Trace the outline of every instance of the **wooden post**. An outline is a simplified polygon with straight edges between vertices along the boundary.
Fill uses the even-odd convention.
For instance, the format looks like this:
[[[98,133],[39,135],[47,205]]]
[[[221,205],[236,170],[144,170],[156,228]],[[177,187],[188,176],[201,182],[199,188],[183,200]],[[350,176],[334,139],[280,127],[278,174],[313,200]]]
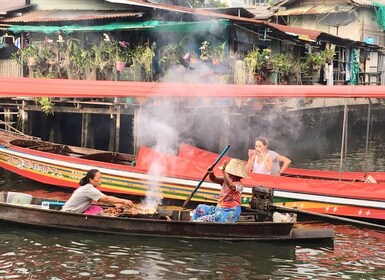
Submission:
[[[119,152],[120,144],[120,135],[121,117],[121,107],[119,106],[117,107],[116,118],[116,130],[115,147],[115,151],[118,152]]]
[[[9,131],[11,129],[8,127],[12,125],[11,121],[11,117],[10,110],[9,108],[4,108],[4,122],[8,125],[6,125],[5,129]]]
[[[21,121],[21,129],[22,133],[26,134],[30,134],[30,131],[28,131],[27,126],[28,118],[28,114],[25,110],[26,101],[24,100],[23,99],[21,106],[21,108],[19,109]]]
[[[90,115],[87,113],[83,113],[82,116],[82,125],[81,142],[81,147],[86,147],[88,146],[89,130]]]
[[[140,143],[140,130],[139,126],[140,122],[140,107],[134,109],[134,117],[133,122],[134,124],[133,129],[134,147],[134,154],[136,155],[138,151]]]
[[[110,151],[114,151],[115,149],[115,144],[116,126],[116,122],[115,115],[111,113],[113,112],[112,107],[110,107],[110,118],[111,122],[109,128],[110,126],[109,135],[109,139],[108,150]]]

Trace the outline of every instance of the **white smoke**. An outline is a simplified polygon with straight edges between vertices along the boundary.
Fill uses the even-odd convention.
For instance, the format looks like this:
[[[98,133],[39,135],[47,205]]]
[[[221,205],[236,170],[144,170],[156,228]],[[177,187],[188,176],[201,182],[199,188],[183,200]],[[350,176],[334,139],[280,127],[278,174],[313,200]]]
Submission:
[[[177,153],[178,144],[177,117],[177,108],[176,103],[169,99],[148,99],[142,103],[137,116],[138,120],[136,121],[134,130],[138,133],[137,137],[139,143],[155,150],[158,152],[173,155]],[[159,177],[166,175],[165,163],[161,156],[152,159],[152,161],[149,167],[148,173],[154,179],[149,182],[149,189],[147,192],[144,202],[144,208],[149,209],[153,209],[162,203],[163,195],[161,191]]]

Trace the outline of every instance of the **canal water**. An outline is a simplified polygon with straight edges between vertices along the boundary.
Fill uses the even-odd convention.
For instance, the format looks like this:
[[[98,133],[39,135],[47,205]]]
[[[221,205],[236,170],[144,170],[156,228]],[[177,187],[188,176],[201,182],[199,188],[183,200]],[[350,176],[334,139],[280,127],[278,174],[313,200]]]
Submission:
[[[284,243],[226,242],[195,240],[183,240],[176,238],[157,238],[81,233],[49,229],[40,229],[0,223],[0,279],[47,279],[51,280],[68,279],[241,279],[385,279],[385,231],[340,224],[318,224],[334,228],[336,233],[334,244],[307,244],[297,245]],[[41,185],[0,169],[0,190],[11,191],[22,191],[45,197],[68,198],[72,190]],[[316,160],[293,161],[293,167],[303,167],[315,169],[329,169],[338,170],[340,161],[339,152],[335,151]],[[385,171],[384,160],[384,141],[379,141],[370,146],[367,164],[368,170]],[[344,166],[346,170],[363,170],[364,141],[358,141],[353,150],[348,153]]]
[[[0,223],[0,279],[48,279],[52,280],[65,279],[239,279],[385,279],[385,231],[340,224],[318,224],[316,225],[335,228],[336,234],[334,244],[317,244],[311,243],[299,245],[283,243],[229,242],[186,240],[175,238],[158,238],[82,233],[59,230],[34,228],[4,223]],[[70,195],[71,190],[41,185],[1,169],[0,174],[0,190],[14,191],[18,190],[48,197],[66,198]]]

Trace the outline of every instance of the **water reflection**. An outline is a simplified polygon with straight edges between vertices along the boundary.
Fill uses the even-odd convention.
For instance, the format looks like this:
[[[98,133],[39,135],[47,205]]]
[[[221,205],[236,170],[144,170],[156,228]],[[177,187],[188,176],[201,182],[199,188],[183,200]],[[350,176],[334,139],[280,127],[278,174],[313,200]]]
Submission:
[[[385,142],[379,139],[375,145],[370,145],[366,156],[365,153],[365,143],[364,139],[358,139],[352,150],[347,153],[343,160],[343,171],[365,171],[365,159],[366,161],[366,171],[385,171],[385,161],[382,159],[385,158]],[[320,158],[314,159],[310,159],[302,156],[294,161],[291,166],[293,167],[320,170],[329,170],[338,171],[340,168],[340,151],[326,151]]]
[[[133,236],[127,236],[65,232],[59,230],[28,228],[3,223],[0,232],[0,279],[110,279],[277,279],[335,279],[339,278],[350,279],[385,279],[383,268],[385,264],[385,233],[373,230],[365,230],[343,225],[335,226],[337,234],[334,248],[327,247],[303,246],[269,243],[243,242],[236,243],[209,241],[191,241],[162,238],[145,238]]]

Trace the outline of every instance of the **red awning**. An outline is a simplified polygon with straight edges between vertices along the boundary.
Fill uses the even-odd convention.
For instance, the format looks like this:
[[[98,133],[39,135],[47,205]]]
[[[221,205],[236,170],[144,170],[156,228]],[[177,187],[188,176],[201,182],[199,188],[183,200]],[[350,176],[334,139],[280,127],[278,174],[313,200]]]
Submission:
[[[0,96],[7,97],[95,97],[219,97],[281,97],[285,98],[300,97],[352,98],[385,98],[385,86],[352,86],[338,85],[334,86],[316,85],[246,85],[222,84],[197,84],[175,83],[141,82],[109,81],[50,79],[14,78],[0,78]]]

